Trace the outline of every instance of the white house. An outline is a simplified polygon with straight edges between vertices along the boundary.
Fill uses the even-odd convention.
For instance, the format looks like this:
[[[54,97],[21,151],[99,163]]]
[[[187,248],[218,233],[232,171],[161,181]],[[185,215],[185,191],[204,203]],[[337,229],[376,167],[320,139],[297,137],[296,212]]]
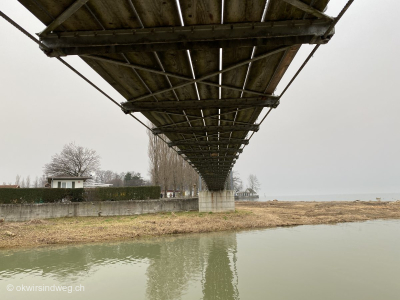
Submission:
[[[47,178],[49,187],[52,188],[83,188],[84,184],[83,183],[87,180],[93,178],[91,177],[84,177],[64,176],[56,176],[54,177],[49,177]]]
[[[245,191],[237,192],[235,196],[236,196],[237,199],[255,199],[259,198],[259,195],[257,195],[256,191],[250,188],[247,188]]]

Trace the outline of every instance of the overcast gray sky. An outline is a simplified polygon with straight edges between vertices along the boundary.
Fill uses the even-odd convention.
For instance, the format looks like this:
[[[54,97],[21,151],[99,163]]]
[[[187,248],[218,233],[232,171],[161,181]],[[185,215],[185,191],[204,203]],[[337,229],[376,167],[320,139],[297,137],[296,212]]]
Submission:
[[[336,33],[331,42],[321,47],[282,99],[279,108],[273,111],[245,149],[235,166],[244,181],[250,173],[256,174],[262,185],[262,192],[271,195],[400,192],[400,136],[400,100],[398,95],[400,58],[399,59],[400,40],[395,23],[400,7],[400,3],[394,0],[380,1],[356,0],[336,28]],[[0,17],[0,98],[0,182],[14,182],[17,174],[34,177],[42,174],[43,165],[68,142],[73,141],[80,145],[97,150],[101,157],[102,168],[120,172],[134,169],[148,177],[147,140],[145,129],[130,117],[126,116],[111,102],[58,61],[45,56],[34,43]],[[0,9],[33,34],[43,30],[43,25],[21,5],[16,1],[1,1]],[[125,101],[114,89],[78,58],[69,57],[65,59],[119,102]],[[306,45],[302,49],[276,91],[278,95],[313,47]],[[348,0],[336,0],[330,4],[327,13],[335,17]]]

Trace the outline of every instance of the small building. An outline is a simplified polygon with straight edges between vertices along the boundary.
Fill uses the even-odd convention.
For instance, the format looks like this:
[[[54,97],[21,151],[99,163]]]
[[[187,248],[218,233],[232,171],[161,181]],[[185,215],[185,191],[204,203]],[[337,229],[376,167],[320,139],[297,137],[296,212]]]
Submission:
[[[52,177],[47,177],[48,182],[47,186],[51,188],[83,188],[84,186],[84,182],[89,179],[92,179],[92,177],[84,177],[64,176],[56,176]]]
[[[20,186],[18,185],[0,185],[0,188],[20,188]]]
[[[256,191],[250,188],[247,188],[245,191],[237,192],[235,196],[235,199],[238,200],[243,200],[258,199],[259,197],[259,195],[257,195]]]
[[[180,191],[178,190],[168,190],[166,191],[167,193],[166,192],[167,197],[166,198],[172,198],[176,197],[181,196],[180,193]],[[164,196],[164,191],[161,192],[163,198],[165,198]]]

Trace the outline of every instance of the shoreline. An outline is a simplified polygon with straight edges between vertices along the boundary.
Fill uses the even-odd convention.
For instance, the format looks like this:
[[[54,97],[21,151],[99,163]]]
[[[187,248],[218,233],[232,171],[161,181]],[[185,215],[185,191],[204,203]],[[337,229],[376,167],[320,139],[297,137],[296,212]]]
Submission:
[[[201,213],[197,211],[148,214],[129,216],[97,217],[76,217],[26,221],[28,222],[0,222],[0,250],[24,248],[31,248],[55,245],[83,244],[97,242],[111,242],[169,235],[252,229],[257,229],[305,225],[331,224],[382,219],[400,219],[400,201],[393,202],[355,201],[349,202],[345,201],[303,202],[281,201],[253,202],[245,201],[236,201],[236,211],[227,213]]]

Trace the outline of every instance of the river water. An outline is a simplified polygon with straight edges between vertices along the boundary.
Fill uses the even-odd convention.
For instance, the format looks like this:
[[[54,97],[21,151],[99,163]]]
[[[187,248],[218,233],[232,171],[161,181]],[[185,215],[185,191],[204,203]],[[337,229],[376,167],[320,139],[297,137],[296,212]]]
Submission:
[[[353,201],[357,200],[364,201],[376,201],[378,197],[383,201],[395,201],[400,200],[400,193],[374,193],[364,194],[361,193],[357,194],[341,194],[319,195],[270,195],[260,194],[258,201],[267,201],[275,199],[283,201]]]
[[[320,225],[234,232],[213,233],[156,238],[126,242],[54,247],[26,250],[0,251],[0,299],[58,299],[94,299],[98,300],[145,299],[303,299],[311,300],[316,299],[363,299],[400,299],[400,220],[358,222],[333,225]],[[66,291],[51,291],[62,288]]]

